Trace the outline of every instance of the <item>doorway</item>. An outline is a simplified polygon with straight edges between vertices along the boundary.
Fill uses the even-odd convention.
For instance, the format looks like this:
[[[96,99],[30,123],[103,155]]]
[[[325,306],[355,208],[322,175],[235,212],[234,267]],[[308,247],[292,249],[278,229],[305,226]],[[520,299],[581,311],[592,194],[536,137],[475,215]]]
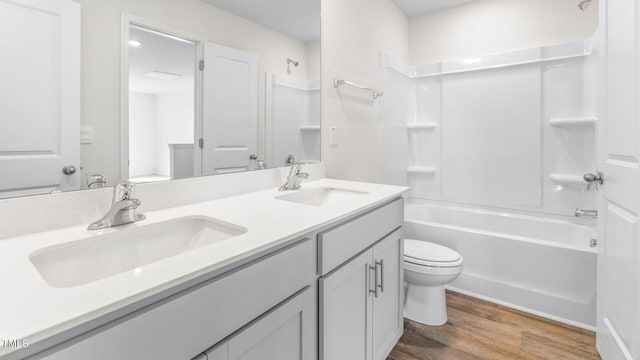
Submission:
[[[165,25],[127,15],[123,21],[122,120],[122,152],[121,179],[133,182],[150,182],[193,177],[199,174],[196,157],[197,148],[196,135],[200,117],[200,63],[202,55],[201,42],[198,36],[187,34]]]

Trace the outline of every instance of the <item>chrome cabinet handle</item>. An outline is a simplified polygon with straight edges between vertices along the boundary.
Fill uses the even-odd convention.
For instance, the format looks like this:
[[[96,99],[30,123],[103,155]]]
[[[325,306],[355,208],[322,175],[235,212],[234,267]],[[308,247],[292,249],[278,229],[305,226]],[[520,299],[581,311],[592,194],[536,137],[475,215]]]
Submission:
[[[384,260],[381,259],[380,261],[376,261],[375,263],[376,273],[376,290],[378,287],[383,294],[384,292]],[[378,285],[378,272],[377,270],[379,265],[380,269],[380,275],[379,277],[380,281]]]
[[[371,289],[371,283],[370,279],[368,283],[369,289],[369,293],[373,293],[376,299],[379,296],[377,283],[378,285],[378,276],[377,265],[373,266],[369,265],[367,265],[369,272],[374,271],[374,287],[375,288]]]
[[[71,175],[75,174],[77,170],[75,166],[71,165],[68,165],[63,167],[62,171],[64,175]]]

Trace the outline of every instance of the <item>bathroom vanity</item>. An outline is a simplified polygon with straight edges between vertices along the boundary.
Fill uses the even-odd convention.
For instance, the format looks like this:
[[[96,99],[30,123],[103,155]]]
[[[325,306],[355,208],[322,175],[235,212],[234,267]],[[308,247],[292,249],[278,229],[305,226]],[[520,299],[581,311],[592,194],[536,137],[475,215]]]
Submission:
[[[147,220],[97,232],[86,231],[86,225],[61,229],[4,240],[0,247],[2,270],[19,271],[22,287],[0,291],[0,318],[5,319],[0,335],[29,340],[29,346],[0,354],[1,359],[199,359],[305,359],[385,359],[403,332],[402,305],[403,187],[323,179],[304,184],[303,190],[284,192],[274,189],[145,213]]]

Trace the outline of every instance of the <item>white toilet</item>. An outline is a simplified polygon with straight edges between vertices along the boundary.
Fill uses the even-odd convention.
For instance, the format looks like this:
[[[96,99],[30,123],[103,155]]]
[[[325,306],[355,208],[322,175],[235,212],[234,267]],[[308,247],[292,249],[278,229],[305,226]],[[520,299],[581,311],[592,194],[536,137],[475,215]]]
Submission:
[[[408,319],[424,324],[434,326],[444,325],[447,321],[445,289],[444,285],[456,279],[463,270],[463,258],[455,251],[443,246],[419,240],[405,239],[404,244],[404,252],[405,280],[408,286],[407,290],[404,315]]]

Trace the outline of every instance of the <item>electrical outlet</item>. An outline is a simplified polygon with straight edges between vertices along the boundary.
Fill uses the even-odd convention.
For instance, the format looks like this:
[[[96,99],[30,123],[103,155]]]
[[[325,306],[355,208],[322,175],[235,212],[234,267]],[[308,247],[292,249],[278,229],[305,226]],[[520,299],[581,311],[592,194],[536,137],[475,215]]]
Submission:
[[[330,145],[333,146],[337,146],[338,144],[338,140],[337,127],[334,126],[330,128]]]

